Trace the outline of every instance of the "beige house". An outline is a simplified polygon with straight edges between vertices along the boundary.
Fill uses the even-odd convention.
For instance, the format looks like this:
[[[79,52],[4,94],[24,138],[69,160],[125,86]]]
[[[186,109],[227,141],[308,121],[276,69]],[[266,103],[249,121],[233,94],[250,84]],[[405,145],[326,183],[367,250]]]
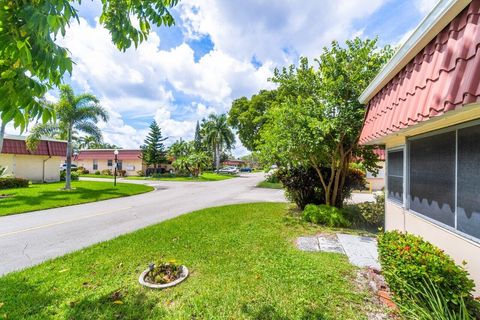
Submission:
[[[95,173],[96,171],[109,170],[114,170],[115,164],[115,160],[114,149],[89,149],[85,150],[80,150],[74,157],[73,161],[77,166],[86,168],[91,173]],[[125,170],[127,176],[138,176],[140,171],[144,176],[147,171],[147,167],[141,158],[141,149],[119,149],[117,159],[118,163],[117,170]],[[158,167],[166,171],[170,171],[172,168],[170,164],[163,164]]]
[[[440,0],[433,10],[423,21],[363,93],[360,99],[368,108],[360,143],[385,145],[387,150],[386,165],[386,215],[385,229],[405,231],[419,235],[441,248],[458,262],[467,261],[466,267],[476,284],[476,293],[480,295],[480,49],[480,0]]]
[[[41,140],[36,151],[31,152],[27,149],[25,141],[27,137],[12,135],[5,135],[2,150],[0,154],[0,166],[7,168],[7,173],[19,178],[27,179],[33,182],[54,182],[60,180],[60,165],[66,154],[66,142],[50,139],[45,139]]]

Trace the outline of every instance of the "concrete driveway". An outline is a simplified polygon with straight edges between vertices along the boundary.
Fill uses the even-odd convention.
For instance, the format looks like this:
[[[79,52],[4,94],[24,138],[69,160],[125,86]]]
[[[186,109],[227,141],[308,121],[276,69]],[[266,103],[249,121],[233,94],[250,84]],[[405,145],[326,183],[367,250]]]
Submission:
[[[199,209],[227,204],[266,201],[276,202],[285,200],[282,190],[262,189],[254,187],[263,179],[263,173],[244,174],[238,178],[215,182],[180,182],[128,181],[151,185],[156,188],[153,192],[135,196],[67,207],[39,211],[3,217],[0,217],[0,275],[37,264],[48,259],[60,256],[98,242],[102,241]]]

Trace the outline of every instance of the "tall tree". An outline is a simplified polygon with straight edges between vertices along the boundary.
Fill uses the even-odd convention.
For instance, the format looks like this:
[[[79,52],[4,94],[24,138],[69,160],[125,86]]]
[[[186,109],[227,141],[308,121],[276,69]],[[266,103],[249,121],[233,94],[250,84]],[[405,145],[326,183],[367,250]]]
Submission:
[[[166,161],[166,156],[165,147],[163,142],[169,138],[162,136],[161,130],[156,121],[153,121],[149,128],[151,129],[144,141],[144,145],[141,146],[142,153],[141,156],[142,160],[148,165],[153,165],[155,170],[157,169],[158,165]]]
[[[60,98],[58,102],[54,104],[52,108],[55,112],[56,118],[55,122],[40,123],[33,127],[30,134],[27,139],[27,145],[30,150],[35,150],[41,138],[46,136],[51,137],[58,135],[67,134],[66,169],[66,175],[65,190],[71,190],[71,168],[72,144],[74,132],[82,132],[95,137],[97,140],[101,140],[102,134],[96,123],[101,120],[107,122],[109,117],[106,110],[100,106],[99,101],[94,95],[86,93],[75,95],[71,87],[63,84],[60,88]]]
[[[270,107],[276,100],[276,91],[261,90],[258,94],[254,95],[249,99],[245,97],[240,98],[233,101],[231,109],[229,112],[228,122],[233,128],[238,130],[239,137],[242,143],[248,150],[253,151],[255,150],[258,143],[259,135],[260,130],[267,120],[266,113]]]
[[[360,147],[358,143],[366,108],[358,100],[359,96],[393,53],[389,46],[381,49],[377,48],[377,40],[362,40],[357,38],[348,42],[343,47],[334,41],[330,48],[324,48],[323,53],[316,61],[317,68],[310,66],[307,58],[302,58],[299,67],[291,66],[280,71],[275,69],[273,81],[279,85],[277,90],[279,102],[267,111],[268,120],[261,131],[262,146],[261,153],[264,158],[286,167],[300,165],[313,167],[317,173],[325,193],[326,205],[342,205],[342,193],[350,162],[355,158],[362,158],[370,170],[375,170],[375,158],[371,147]],[[321,174],[325,167],[329,173],[327,177]]]
[[[212,114],[203,122],[203,135],[206,142],[212,147],[214,151],[214,155],[216,171],[220,170],[220,158],[222,151],[230,150],[235,142],[235,138],[234,134],[232,130],[229,126],[227,120],[227,114],[216,115]]]
[[[199,121],[197,121],[196,126],[194,140],[194,147],[196,151],[201,151],[203,146],[200,125]]]
[[[55,40],[60,33],[64,37],[72,20],[79,21],[76,7],[80,4],[81,0],[38,0],[34,1],[2,1],[0,7],[0,98],[0,122],[5,124],[13,121],[14,125],[23,131],[30,120],[41,119],[44,123],[53,116],[52,111],[40,102],[45,93],[54,87],[59,86],[65,73],[72,73],[72,67],[73,63],[66,48],[59,46]],[[162,25],[169,26],[174,25],[174,19],[169,10],[178,4],[178,0],[135,0],[129,1],[107,0],[101,0],[103,7],[99,22],[111,33],[112,42],[123,52],[133,44],[136,46],[147,38],[153,25],[158,27]],[[0,130],[0,141],[2,136]]]

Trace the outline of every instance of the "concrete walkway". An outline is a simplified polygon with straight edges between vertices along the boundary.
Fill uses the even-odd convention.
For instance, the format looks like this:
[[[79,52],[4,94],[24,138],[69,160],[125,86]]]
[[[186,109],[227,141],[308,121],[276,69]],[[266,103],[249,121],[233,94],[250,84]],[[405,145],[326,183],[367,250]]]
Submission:
[[[377,242],[375,238],[346,234],[321,234],[321,235],[306,237],[301,237],[297,239],[297,246],[301,251],[324,252],[331,252],[343,254],[346,254],[351,264],[361,268],[365,267],[369,267],[380,270],[380,265],[378,261],[378,257]]]
[[[263,180],[263,173],[242,175],[238,178],[215,182],[179,182],[145,181],[133,180],[127,182],[147,184],[153,186],[157,189],[152,192],[134,196],[79,205],[0,217],[0,275],[37,264],[48,259],[63,255],[101,241],[108,240],[123,234],[199,209],[227,204],[268,201],[276,202],[285,201],[283,190],[261,189],[255,187],[257,183]]]

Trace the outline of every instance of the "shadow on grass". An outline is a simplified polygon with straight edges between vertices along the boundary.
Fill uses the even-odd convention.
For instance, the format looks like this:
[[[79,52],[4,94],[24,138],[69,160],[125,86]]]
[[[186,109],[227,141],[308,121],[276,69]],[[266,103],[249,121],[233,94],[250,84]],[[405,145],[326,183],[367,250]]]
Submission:
[[[10,279],[8,277],[0,280],[0,301],[2,304],[0,311],[0,318],[11,319],[39,318],[43,318],[38,316],[44,314],[44,319],[55,315],[49,313],[45,314],[46,307],[54,304],[60,297],[56,292],[56,288],[46,291],[40,291],[36,285]],[[7,294],[4,290],[8,292]]]

